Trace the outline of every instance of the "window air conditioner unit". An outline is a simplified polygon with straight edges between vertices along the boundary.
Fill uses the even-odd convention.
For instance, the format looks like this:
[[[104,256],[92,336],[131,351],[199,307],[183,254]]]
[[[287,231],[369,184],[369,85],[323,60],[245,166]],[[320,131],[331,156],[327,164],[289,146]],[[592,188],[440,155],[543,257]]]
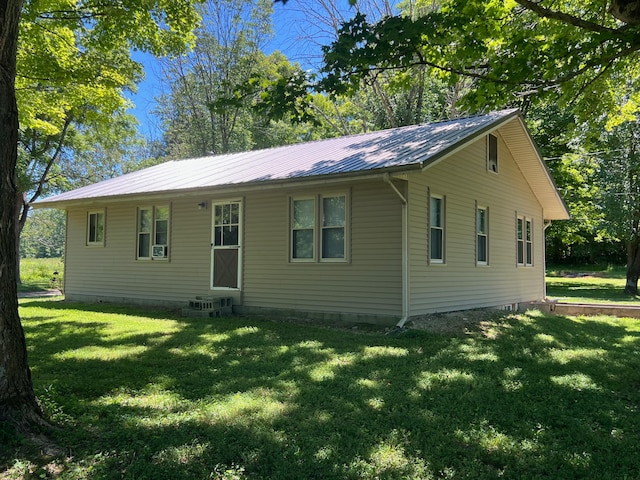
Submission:
[[[165,245],[152,245],[152,258],[157,259],[167,258],[167,246]]]

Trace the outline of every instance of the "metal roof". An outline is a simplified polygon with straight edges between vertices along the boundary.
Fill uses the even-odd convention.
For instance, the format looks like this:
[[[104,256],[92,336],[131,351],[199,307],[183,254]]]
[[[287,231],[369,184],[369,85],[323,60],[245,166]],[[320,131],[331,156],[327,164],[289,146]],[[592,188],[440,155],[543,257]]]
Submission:
[[[385,171],[404,171],[423,168],[478,138],[482,135],[519,116],[519,112],[513,108],[477,116],[436,123],[417,125],[254,151],[171,161],[67,192],[36,202],[35,207],[57,207],[64,208],[66,204],[117,197],[188,191],[209,188],[259,184],[277,181],[299,181],[330,176],[350,176]]]

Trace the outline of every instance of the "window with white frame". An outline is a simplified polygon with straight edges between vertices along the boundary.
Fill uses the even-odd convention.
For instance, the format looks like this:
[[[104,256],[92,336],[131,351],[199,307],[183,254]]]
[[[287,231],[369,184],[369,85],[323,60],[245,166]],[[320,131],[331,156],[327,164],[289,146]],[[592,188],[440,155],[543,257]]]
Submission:
[[[488,265],[488,223],[489,219],[488,214],[488,209],[485,207],[477,207],[476,214],[476,261],[478,265]]]
[[[105,214],[104,209],[100,211],[94,211],[88,212],[87,223],[87,233],[86,242],[88,246],[104,246],[105,230]]]
[[[533,265],[533,245],[532,234],[533,236],[532,227],[532,220],[525,218],[525,265],[529,266]]]
[[[533,242],[532,219],[522,216],[518,216],[517,219],[516,233],[517,253],[517,265],[522,266],[533,266]]]
[[[299,261],[312,261],[315,257],[315,219],[316,213],[315,198],[292,199],[292,218],[291,259]]]
[[[169,247],[169,234],[170,210],[169,206],[154,206],[150,207],[141,207],[138,209],[137,230],[137,259],[145,259],[162,260],[167,259]]]
[[[491,172],[498,173],[498,138],[490,133],[487,138],[487,169]]]
[[[345,260],[346,247],[345,243],[346,237],[346,195],[338,195],[336,196],[328,196],[322,197],[321,212],[322,223],[321,248],[321,258],[324,260]]]
[[[445,256],[445,222],[444,197],[437,195],[430,195],[429,200],[429,222],[430,226],[429,237],[430,263],[444,263]]]
[[[345,261],[347,257],[347,194],[337,194],[335,195],[318,195],[310,197],[291,198],[291,244],[290,257],[293,262],[317,262]]]

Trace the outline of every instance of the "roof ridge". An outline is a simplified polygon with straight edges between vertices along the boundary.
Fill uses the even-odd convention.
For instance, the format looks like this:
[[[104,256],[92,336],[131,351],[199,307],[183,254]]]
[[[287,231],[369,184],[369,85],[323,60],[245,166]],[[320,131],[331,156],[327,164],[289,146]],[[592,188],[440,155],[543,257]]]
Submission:
[[[339,135],[335,137],[323,138],[282,145],[256,149],[207,155],[199,157],[194,157],[171,159],[157,165],[165,164],[171,162],[177,162],[199,160],[210,158],[218,158],[227,156],[244,155],[263,152],[274,151],[300,145],[310,145],[337,140],[343,140],[388,132],[397,131],[413,128],[442,125],[442,124],[470,120],[476,118],[485,117],[489,115],[501,113],[506,115],[518,110],[517,108],[512,108],[508,109],[494,110],[489,112],[455,118],[456,119],[441,120],[425,123],[419,123],[395,127],[391,127],[373,131],[356,133],[345,135]]]

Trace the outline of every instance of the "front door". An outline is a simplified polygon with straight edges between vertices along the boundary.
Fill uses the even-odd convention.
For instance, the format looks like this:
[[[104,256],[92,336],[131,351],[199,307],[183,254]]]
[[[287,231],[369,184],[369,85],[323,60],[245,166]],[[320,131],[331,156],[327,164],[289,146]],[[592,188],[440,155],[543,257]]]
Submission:
[[[211,288],[217,290],[239,290],[241,286],[241,277],[242,253],[241,249],[242,235],[242,200],[236,200],[227,202],[213,203],[212,237],[211,278]]]

